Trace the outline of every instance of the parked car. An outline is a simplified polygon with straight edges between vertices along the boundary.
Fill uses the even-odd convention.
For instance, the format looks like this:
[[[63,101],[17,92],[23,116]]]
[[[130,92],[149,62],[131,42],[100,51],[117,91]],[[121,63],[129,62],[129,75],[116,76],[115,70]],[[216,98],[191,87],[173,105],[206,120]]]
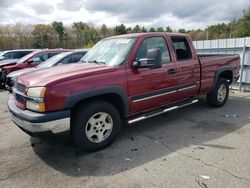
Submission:
[[[4,51],[2,54],[1,52],[0,58],[0,64],[1,62],[1,61],[6,60],[14,59],[16,60],[21,58],[34,51],[36,51],[36,49],[22,49],[18,50],[14,50]]]
[[[7,74],[14,71],[26,68],[34,67],[52,57],[60,53],[68,51],[68,50],[61,49],[57,49],[55,50],[43,50],[35,51],[25,56],[16,62],[12,62],[1,64],[0,65],[0,88],[4,88],[5,86],[6,78]]]
[[[11,92],[15,81],[16,81],[17,77],[23,74],[39,70],[44,68],[48,68],[54,66],[67,64],[79,62],[80,59],[86,54],[88,50],[86,49],[84,50],[79,50],[71,52],[64,52],[54,56],[53,57],[38,65],[32,68],[29,68],[23,69],[9,73],[6,78],[5,87],[5,88]]]
[[[6,66],[9,65],[13,65],[20,59],[7,59],[9,60],[4,60],[0,61],[0,67]]]
[[[84,150],[94,151],[104,148],[111,144],[117,136],[122,121],[126,121],[130,124],[176,109],[198,102],[197,95],[207,95],[207,102],[214,107],[221,107],[226,103],[229,93],[229,85],[239,78],[240,59],[239,55],[224,56],[198,57],[190,36],[184,34],[168,33],[139,33],[112,37],[101,40],[81,59],[82,63],[63,66],[59,68],[54,67],[22,75],[18,78],[13,90],[13,96],[7,101],[13,122],[24,131],[32,136],[50,133],[58,133],[69,130],[75,144]]]

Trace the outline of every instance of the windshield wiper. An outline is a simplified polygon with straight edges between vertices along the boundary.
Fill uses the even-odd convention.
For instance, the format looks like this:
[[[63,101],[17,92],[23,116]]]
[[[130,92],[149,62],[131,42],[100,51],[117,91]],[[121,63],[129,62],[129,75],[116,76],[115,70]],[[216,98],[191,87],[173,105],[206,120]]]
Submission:
[[[88,62],[84,60],[80,60],[80,63],[86,63]]]
[[[104,62],[99,61],[95,60],[91,61],[87,61],[90,63],[93,63],[101,65],[106,65],[106,63]]]

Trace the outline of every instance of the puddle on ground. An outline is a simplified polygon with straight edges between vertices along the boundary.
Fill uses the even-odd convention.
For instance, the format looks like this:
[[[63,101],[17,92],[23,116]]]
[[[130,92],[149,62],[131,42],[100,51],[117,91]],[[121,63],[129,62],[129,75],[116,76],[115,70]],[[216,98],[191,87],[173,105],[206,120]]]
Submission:
[[[217,121],[201,121],[199,122],[194,126],[190,128],[195,129],[201,129],[205,131],[210,131],[227,132],[232,132],[238,129],[239,128],[235,125],[237,124],[227,122]]]

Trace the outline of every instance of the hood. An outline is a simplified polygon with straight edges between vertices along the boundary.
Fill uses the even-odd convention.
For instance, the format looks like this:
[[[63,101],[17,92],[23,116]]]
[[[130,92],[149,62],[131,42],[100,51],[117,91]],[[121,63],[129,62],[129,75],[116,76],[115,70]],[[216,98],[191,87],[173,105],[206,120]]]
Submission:
[[[13,60],[6,60],[0,61],[0,68],[4,68],[2,67],[12,65],[17,64],[15,63],[19,60],[11,59]]]
[[[28,73],[39,69],[37,68],[33,67],[35,68],[28,68],[15,71],[12,72],[7,75],[7,77],[14,77],[12,78],[17,77],[23,74]]]
[[[0,59],[0,64],[6,62],[16,62],[20,59],[2,59],[1,61]]]
[[[61,66],[56,66],[39,70],[19,76],[17,82],[23,84],[28,87],[44,86],[48,86],[53,84],[70,80],[94,75],[98,75],[104,73],[110,72],[115,70],[116,68],[112,67],[94,64],[83,64],[77,63],[79,64],[72,64]]]

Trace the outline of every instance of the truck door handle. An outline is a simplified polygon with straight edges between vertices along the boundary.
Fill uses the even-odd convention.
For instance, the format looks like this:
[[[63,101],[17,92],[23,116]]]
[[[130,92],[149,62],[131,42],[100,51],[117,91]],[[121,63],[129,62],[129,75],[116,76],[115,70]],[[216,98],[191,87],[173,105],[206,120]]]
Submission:
[[[168,69],[168,73],[169,75],[176,74],[176,69],[172,68],[173,69]]]

